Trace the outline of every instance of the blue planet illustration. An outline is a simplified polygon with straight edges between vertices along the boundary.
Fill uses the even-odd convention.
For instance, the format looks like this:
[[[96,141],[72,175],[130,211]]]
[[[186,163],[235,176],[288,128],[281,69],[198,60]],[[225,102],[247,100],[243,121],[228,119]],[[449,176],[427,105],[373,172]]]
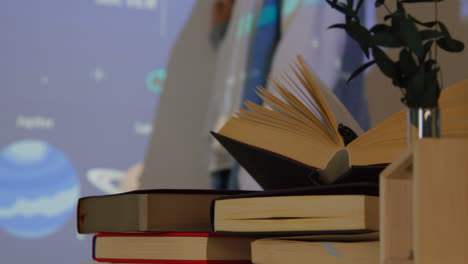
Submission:
[[[52,234],[61,228],[75,211],[77,200],[79,196],[79,184],[76,172],[69,160],[62,152],[45,142],[33,139],[27,139],[14,142],[0,150],[0,228],[7,232],[19,238],[30,239],[40,238]]]
[[[151,71],[147,74],[146,81],[147,88],[154,93],[158,94],[162,91],[165,79],[166,79],[167,75],[167,71],[164,69],[159,69]]]

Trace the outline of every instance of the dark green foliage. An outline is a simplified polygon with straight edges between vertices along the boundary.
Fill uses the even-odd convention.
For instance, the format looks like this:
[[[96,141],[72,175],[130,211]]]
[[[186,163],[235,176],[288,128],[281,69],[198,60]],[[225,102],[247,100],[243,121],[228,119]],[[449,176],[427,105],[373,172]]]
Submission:
[[[367,64],[362,65],[357,69],[353,72],[347,81],[347,83],[348,83],[358,75],[366,69],[374,64],[375,64],[375,60],[372,60],[372,61],[365,63]]]
[[[376,0],[375,5],[377,7],[382,6],[380,5],[384,4],[385,0]]]
[[[365,28],[360,22],[358,14],[364,0],[355,1],[351,0],[325,0],[329,5],[345,15],[345,23],[332,25],[328,28],[340,28],[345,30],[350,37],[357,41],[365,55],[369,57],[371,53],[374,60],[366,63],[354,71],[349,78],[348,82],[375,63],[383,73],[392,80],[393,84],[403,91],[402,101],[409,107],[436,107],[440,91],[440,85],[438,79],[439,68],[437,61],[431,55],[431,49],[438,47],[449,52],[460,52],[464,50],[464,44],[460,41],[453,38],[444,24],[439,21],[422,22],[406,12],[404,4],[440,2],[443,0],[396,0],[396,10],[386,15],[384,19],[388,24],[378,24],[369,29]],[[387,55],[382,48],[396,48],[401,49],[397,62],[392,61]],[[375,7],[385,6],[388,11],[385,0],[375,0]]]
[[[377,47],[373,47],[372,50],[372,54],[380,70],[388,77],[393,79],[397,74],[395,64],[381,49]]]
[[[401,0],[402,3],[416,3],[427,2],[425,3],[432,2],[440,2],[443,0]]]

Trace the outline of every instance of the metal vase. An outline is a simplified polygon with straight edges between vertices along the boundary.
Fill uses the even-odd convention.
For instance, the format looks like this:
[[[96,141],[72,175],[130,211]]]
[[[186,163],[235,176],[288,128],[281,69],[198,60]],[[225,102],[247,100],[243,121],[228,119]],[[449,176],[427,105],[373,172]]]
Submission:
[[[408,108],[407,113],[408,144],[409,146],[418,139],[430,137],[431,138],[440,138],[441,134],[440,123],[440,110],[437,106],[433,108]]]

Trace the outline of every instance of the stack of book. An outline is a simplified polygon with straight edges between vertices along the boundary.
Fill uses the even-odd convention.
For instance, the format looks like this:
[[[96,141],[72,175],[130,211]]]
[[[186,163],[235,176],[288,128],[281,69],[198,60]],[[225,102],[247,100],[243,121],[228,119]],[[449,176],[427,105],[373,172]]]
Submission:
[[[358,183],[320,186],[280,190],[253,192],[198,190],[154,190],[138,191],[113,195],[80,198],[78,206],[78,232],[84,234],[94,234],[92,257],[95,261],[117,263],[205,263],[218,264],[271,263],[300,262],[311,258],[332,263],[346,259],[350,263],[376,263],[378,255],[378,185],[374,183]]]
[[[359,127],[344,107],[333,94],[317,87],[303,61],[299,57],[299,63],[292,69],[295,76],[285,75],[287,86],[275,81],[275,93],[261,89],[259,93],[267,107],[246,103],[248,110],[243,109],[228,121],[222,129],[213,135],[266,191],[254,192],[199,190],[161,190],[139,191],[115,195],[81,198],[78,207],[78,231],[85,234],[96,233],[93,240],[93,259],[97,261],[127,263],[192,263],[231,264],[254,263],[258,264],[309,263],[337,264],[342,263],[374,264],[379,262],[379,227],[379,172],[406,148],[406,113],[400,112],[359,136]],[[439,103],[443,116],[442,133],[444,137],[468,137],[468,112],[468,80],[442,91]]]
[[[250,245],[252,238],[216,234],[212,232],[210,214],[211,201],[219,197],[242,193],[238,191],[192,190],[143,190],[113,195],[97,196],[81,198],[78,203],[77,222],[78,232],[82,234],[93,234],[92,257],[95,261],[115,263],[181,263],[242,264],[251,263],[251,256]]]
[[[378,183],[355,183],[353,184],[339,184],[249,193],[214,199],[212,207],[213,229],[217,234],[242,236],[259,238],[251,243],[252,262],[257,264],[290,263],[344,263],[374,264],[378,262],[379,247],[378,243],[379,215]]]

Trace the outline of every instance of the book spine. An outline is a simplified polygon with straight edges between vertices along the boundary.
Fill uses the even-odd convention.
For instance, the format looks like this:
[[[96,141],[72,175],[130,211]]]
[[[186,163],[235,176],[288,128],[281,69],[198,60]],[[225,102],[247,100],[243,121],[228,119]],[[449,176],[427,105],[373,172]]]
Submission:
[[[138,220],[139,230],[142,231],[149,231],[148,222],[148,194],[143,194],[138,197]]]
[[[101,258],[95,259],[94,257],[94,260],[99,262],[122,263],[153,263],[176,264],[251,264],[253,263],[249,260],[156,260],[134,259],[111,259]]]
[[[157,233],[150,232],[146,233],[99,233],[95,235],[94,234],[94,238],[99,237],[227,237],[224,235],[217,234],[211,233],[187,233],[181,232],[161,233]]]

